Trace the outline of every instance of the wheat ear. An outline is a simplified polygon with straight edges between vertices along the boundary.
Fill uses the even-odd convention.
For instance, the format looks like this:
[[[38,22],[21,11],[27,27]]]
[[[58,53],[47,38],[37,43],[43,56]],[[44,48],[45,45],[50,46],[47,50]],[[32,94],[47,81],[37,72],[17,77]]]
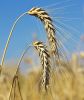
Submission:
[[[35,42],[33,42],[33,46],[35,47],[39,54],[39,58],[40,57],[43,70],[42,75],[42,79],[41,84],[43,88],[43,90],[47,91],[49,85],[50,75],[50,67],[51,69],[50,62],[50,56],[46,46],[41,42],[37,41]]]
[[[54,23],[53,25],[53,20],[52,19],[46,11],[41,8],[35,8],[35,7],[31,9],[28,11],[28,15],[29,14],[36,17],[40,19],[42,23],[43,23],[46,30],[49,43],[50,47],[51,54],[50,52],[52,59],[52,64],[54,65],[51,65],[56,67],[56,70],[59,70],[57,69],[58,67],[61,73],[62,71],[62,70],[60,66],[62,66],[60,62],[60,53],[59,48],[60,48],[59,44],[59,40],[58,42],[56,36],[55,38],[56,30]]]
[[[57,41],[57,40],[55,36],[55,32],[56,34],[55,30],[56,31],[54,26],[53,23],[52,19],[51,18],[48,13],[44,10],[40,8],[32,8],[32,9],[28,11],[28,14],[32,15],[39,18],[41,21],[42,22],[43,22],[45,28],[47,33],[49,43],[50,47],[51,51],[50,49],[52,55],[55,56],[56,56],[57,60],[59,56],[58,50]]]

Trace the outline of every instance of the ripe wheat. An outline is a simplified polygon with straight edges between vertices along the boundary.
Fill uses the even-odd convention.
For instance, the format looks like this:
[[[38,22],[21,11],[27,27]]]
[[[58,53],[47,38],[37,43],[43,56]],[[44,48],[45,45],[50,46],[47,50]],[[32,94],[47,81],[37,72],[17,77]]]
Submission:
[[[57,60],[59,56],[58,50],[58,46],[57,43],[58,45],[57,40],[55,36],[56,31],[54,26],[53,23],[52,19],[51,18],[48,13],[44,10],[40,8],[32,8],[29,12],[28,10],[28,14],[32,15],[39,18],[43,23],[47,33],[49,43],[50,47],[51,51],[50,49],[52,55],[55,56],[56,56]]]
[[[45,89],[47,91],[49,85],[50,73],[50,67],[51,69],[50,62],[50,56],[46,47],[42,42],[36,41],[37,42],[33,42],[33,46],[35,47],[38,52],[40,57],[43,70],[42,75],[42,79],[41,84],[44,90]]]

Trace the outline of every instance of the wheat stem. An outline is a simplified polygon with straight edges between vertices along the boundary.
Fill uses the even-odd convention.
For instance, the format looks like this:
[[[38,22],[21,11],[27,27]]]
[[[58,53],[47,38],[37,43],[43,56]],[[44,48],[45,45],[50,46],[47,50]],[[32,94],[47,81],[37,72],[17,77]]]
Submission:
[[[18,21],[26,14],[28,13],[26,12],[20,15],[16,20],[13,25],[7,40],[6,45],[5,45],[4,52],[3,52],[2,59],[1,59],[1,66],[0,67],[2,67],[3,65],[6,53],[12,34],[13,33],[14,29]],[[1,72],[1,69],[0,72]],[[2,68],[1,68],[2,69]]]
[[[31,46],[28,46],[28,44],[25,50],[24,50],[18,62],[18,64],[17,69],[13,78],[12,86],[10,92],[9,96],[9,100],[10,100],[13,87],[15,82],[17,81],[18,82],[18,86],[21,99],[22,100],[23,100],[21,93],[19,80],[18,79],[19,68],[23,58],[26,53]],[[14,90],[14,92],[15,92],[15,91]]]

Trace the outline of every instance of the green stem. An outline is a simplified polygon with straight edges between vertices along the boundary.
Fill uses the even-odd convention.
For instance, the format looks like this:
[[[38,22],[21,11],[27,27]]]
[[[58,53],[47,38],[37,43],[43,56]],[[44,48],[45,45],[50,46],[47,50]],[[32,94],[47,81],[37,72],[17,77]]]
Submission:
[[[16,20],[13,25],[9,35],[8,38],[8,39],[5,46],[4,51],[2,56],[1,63],[0,67],[4,66],[3,65],[6,53],[10,40],[14,29],[16,25],[20,18],[21,18],[28,13],[26,12],[22,14],[16,19]]]

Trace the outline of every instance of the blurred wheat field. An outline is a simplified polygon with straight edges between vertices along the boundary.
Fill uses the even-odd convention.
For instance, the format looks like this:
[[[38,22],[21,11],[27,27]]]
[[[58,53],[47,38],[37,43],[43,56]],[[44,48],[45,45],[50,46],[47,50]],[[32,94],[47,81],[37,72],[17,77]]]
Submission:
[[[69,64],[68,66],[67,63],[64,62],[63,65],[64,66],[63,69],[66,73],[66,75],[65,77],[65,73],[59,74],[56,76],[56,72],[53,70],[51,74],[51,76],[49,88],[47,93],[44,93],[39,90],[39,83],[41,75],[41,69],[39,68],[34,70],[33,68],[25,77],[23,74],[19,73],[19,77],[21,78],[19,78],[21,89],[22,95],[24,100],[84,100],[84,76],[83,67],[78,63],[77,56],[74,54],[73,53],[72,59]],[[8,98],[11,85],[13,75],[14,75],[16,68],[15,70],[15,66],[13,67],[8,67],[3,70],[2,78],[1,76],[0,79],[0,100],[9,100],[6,98]],[[74,72],[74,75],[70,72],[65,69],[66,65],[67,66],[71,67]],[[20,100],[19,96],[18,92],[19,93],[17,89],[16,90],[16,95],[17,93],[16,100]],[[5,97],[4,95],[5,93]]]

